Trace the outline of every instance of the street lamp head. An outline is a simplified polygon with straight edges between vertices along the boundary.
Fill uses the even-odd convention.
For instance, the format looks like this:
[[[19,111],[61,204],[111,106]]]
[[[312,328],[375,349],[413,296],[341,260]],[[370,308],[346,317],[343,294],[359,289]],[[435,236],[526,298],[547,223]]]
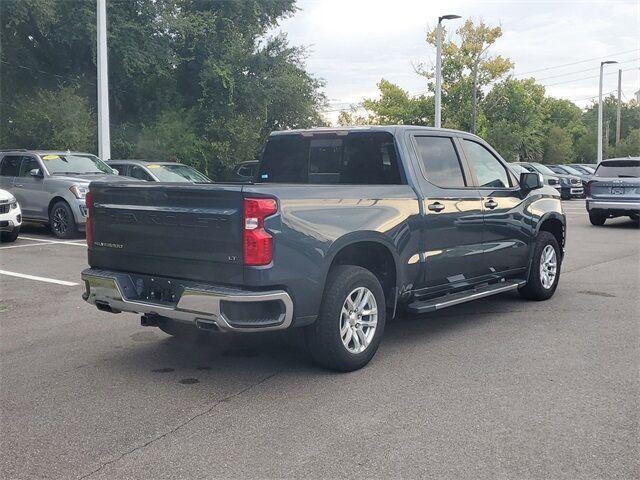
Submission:
[[[609,61],[603,61],[602,60],[601,65],[610,64],[615,64],[619,62],[615,61],[607,60]]]
[[[441,22],[443,20],[450,20],[457,19],[461,18],[461,16],[453,14],[449,14],[449,15],[440,16],[439,18],[439,22]]]

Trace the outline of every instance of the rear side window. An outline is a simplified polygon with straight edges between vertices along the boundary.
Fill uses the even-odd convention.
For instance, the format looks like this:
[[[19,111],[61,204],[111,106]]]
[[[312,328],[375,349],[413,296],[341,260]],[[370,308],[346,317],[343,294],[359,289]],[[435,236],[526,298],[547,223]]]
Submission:
[[[424,176],[433,184],[440,187],[448,188],[465,187],[466,183],[459,159],[451,138],[447,137],[425,136],[417,136],[415,139],[418,152],[418,156]]]
[[[280,135],[271,137],[265,147],[256,181],[262,183],[354,184],[403,184],[392,135],[385,132],[353,132],[346,135],[317,135],[306,137],[302,135]]]
[[[464,147],[468,160],[475,172],[478,182],[479,187],[492,188],[506,188],[510,187],[509,176],[506,169],[498,159],[488,150],[482,145],[476,142],[464,139],[463,141]]]
[[[598,166],[595,173],[596,177],[607,177],[612,178],[619,177],[623,178],[628,177],[635,178],[640,177],[640,160],[612,160],[601,162]]]
[[[0,176],[18,176],[21,160],[22,156],[5,156],[2,160],[0,167]]]

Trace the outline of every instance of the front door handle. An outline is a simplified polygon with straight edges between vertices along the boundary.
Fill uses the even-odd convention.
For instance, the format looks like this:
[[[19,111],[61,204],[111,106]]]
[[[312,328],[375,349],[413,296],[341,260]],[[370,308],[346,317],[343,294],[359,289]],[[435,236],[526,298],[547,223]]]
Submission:
[[[443,210],[444,210],[445,206],[442,204],[438,202],[434,202],[434,203],[428,205],[428,208],[430,211],[439,212]]]
[[[488,199],[484,204],[485,207],[489,209],[493,209],[497,207],[498,205],[499,204],[492,199]]]
[[[25,187],[24,186],[23,184],[14,184],[14,187],[21,188]]]

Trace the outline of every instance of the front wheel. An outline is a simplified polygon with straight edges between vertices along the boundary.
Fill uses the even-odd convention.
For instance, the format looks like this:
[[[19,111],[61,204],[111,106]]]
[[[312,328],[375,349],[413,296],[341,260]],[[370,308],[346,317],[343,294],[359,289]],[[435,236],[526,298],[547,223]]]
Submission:
[[[546,300],[553,296],[558,284],[560,276],[561,259],[559,246],[555,236],[548,232],[543,231],[538,234],[534,247],[533,259],[530,268],[529,277],[526,284],[519,289],[520,296],[530,300]]]
[[[58,201],[52,208],[49,217],[49,221],[51,232],[58,238],[66,239],[75,237],[78,231],[74,215],[68,203],[64,201]]]
[[[329,274],[319,316],[315,323],[306,328],[305,335],[308,347],[313,358],[319,364],[330,369],[346,372],[362,368],[369,362],[376,352],[383,335],[386,316],[386,306],[382,287],[376,276],[368,270],[357,266],[346,265],[333,268]]]
[[[595,209],[589,211],[589,219],[592,225],[596,226],[600,226],[604,225],[607,217],[601,210],[595,210]]]
[[[16,241],[19,235],[19,228],[16,228],[10,232],[1,232],[0,235],[0,241],[3,242],[8,242],[8,243]]]

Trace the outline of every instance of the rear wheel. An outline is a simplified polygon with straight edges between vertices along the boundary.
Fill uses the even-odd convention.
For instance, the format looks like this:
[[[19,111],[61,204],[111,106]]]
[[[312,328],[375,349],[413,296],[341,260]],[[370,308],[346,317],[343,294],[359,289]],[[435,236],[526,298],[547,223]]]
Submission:
[[[522,297],[532,300],[546,300],[553,296],[559,282],[561,262],[560,252],[560,248],[554,235],[545,231],[538,233],[535,244],[532,263],[526,285],[520,288],[519,292]]]
[[[64,201],[60,201],[54,204],[50,212],[49,219],[49,223],[51,231],[57,238],[64,238],[62,239],[72,238],[77,235],[78,231],[74,216],[70,206]]]
[[[601,226],[605,224],[606,218],[607,218],[605,213],[601,210],[595,210],[593,209],[589,211],[589,219],[592,224],[593,225],[597,226]]]
[[[313,358],[317,363],[327,368],[345,372],[360,369],[368,363],[376,352],[382,338],[386,319],[386,308],[383,290],[376,276],[366,269],[356,266],[347,265],[335,267],[329,274],[319,316],[315,323],[306,328],[305,335],[308,347]]]
[[[18,238],[19,234],[19,228],[16,228],[10,232],[0,232],[0,241],[5,242],[13,242]]]

